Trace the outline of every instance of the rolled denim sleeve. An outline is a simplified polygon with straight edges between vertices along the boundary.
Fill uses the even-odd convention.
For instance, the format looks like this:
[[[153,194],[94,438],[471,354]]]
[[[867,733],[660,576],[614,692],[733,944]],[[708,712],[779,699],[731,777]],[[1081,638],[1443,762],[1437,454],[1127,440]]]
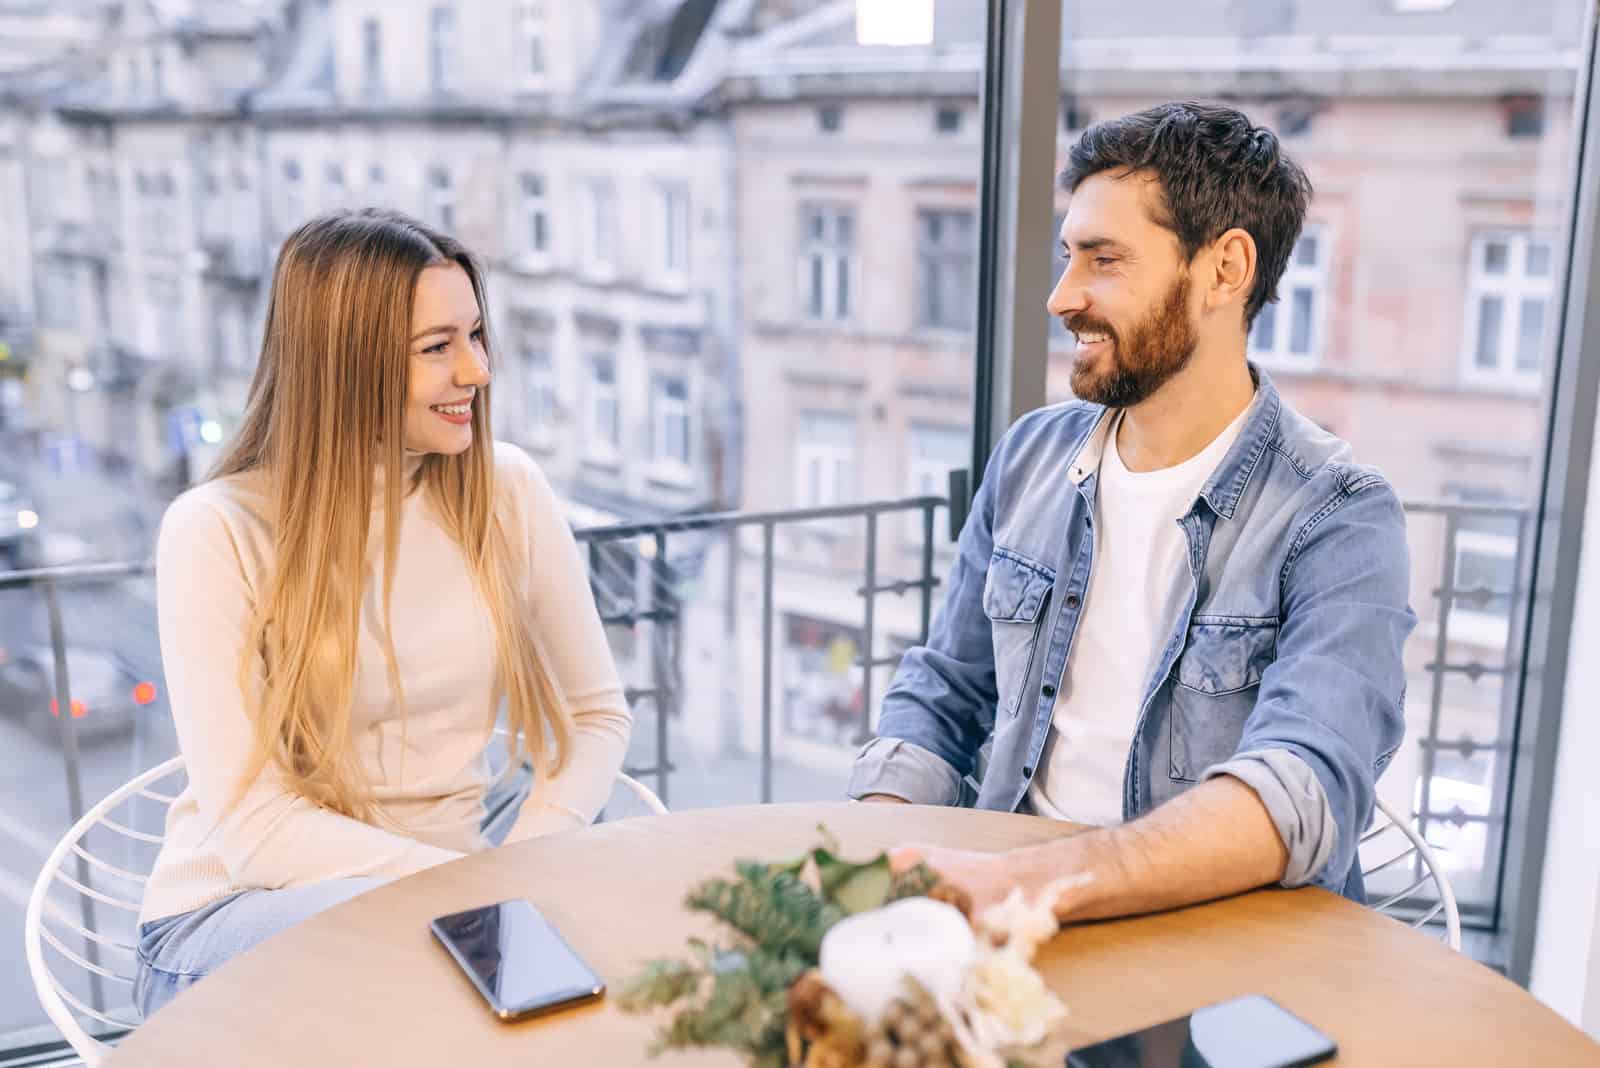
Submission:
[[[997,448],[961,533],[942,608],[935,619],[926,644],[908,649],[884,698],[876,738],[857,757],[848,790],[854,799],[873,793],[891,794],[916,803],[950,805],[958,803],[962,779],[973,772],[978,750],[993,728],[997,696],[992,631],[981,600],[992,551],[996,487],[1003,482],[1004,439]]]
[[[1281,576],[1282,615],[1276,657],[1263,674],[1257,700],[1232,760],[1213,771],[1233,775],[1257,790],[1289,848],[1291,861],[1284,881],[1342,891],[1356,863],[1360,834],[1372,814],[1376,780],[1403,739],[1404,645],[1417,620],[1409,605],[1409,557],[1402,506],[1384,478],[1369,469],[1345,465],[1322,472],[1331,488],[1305,516],[1286,557]],[[1293,761],[1308,768],[1320,791],[1305,780]]]
[[[1242,753],[1227,761],[1207,769],[1201,777],[1202,781],[1225,775],[1240,780],[1256,793],[1271,818],[1289,854],[1281,886],[1292,887],[1307,885],[1326,868],[1338,845],[1338,827],[1321,782],[1308,764],[1289,750],[1277,749],[1256,753]]]

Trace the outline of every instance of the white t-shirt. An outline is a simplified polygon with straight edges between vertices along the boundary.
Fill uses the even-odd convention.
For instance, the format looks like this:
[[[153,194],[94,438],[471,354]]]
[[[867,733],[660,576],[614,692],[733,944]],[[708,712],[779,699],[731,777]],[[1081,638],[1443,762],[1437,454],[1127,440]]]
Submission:
[[[1122,821],[1124,771],[1155,654],[1167,637],[1186,587],[1180,580],[1188,566],[1188,541],[1179,523],[1242,430],[1249,407],[1200,452],[1176,466],[1142,473],[1128,471],[1116,446],[1121,414],[1114,415],[1099,465],[1093,565],[1074,640],[1055,703],[1050,733],[1028,797],[1039,816],[1105,826]]]

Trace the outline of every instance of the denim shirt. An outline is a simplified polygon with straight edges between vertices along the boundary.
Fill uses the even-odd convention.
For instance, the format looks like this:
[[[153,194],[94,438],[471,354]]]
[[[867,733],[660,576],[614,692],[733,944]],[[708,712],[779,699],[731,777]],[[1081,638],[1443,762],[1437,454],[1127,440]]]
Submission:
[[[1378,471],[1352,463],[1348,446],[1286,406],[1266,374],[1252,366],[1258,388],[1241,433],[1180,522],[1190,549],[1181,607],[1152,663],[1124,772],[1123,816],[1130,820],[1219,772],[1234,775],[1256,789],[1286,842],[1300,830],[1325,824],[1316,857],[1297,879],[1365,900],[1356,847],[1373,811],[1375,781],[1403,739],[1404,645],[1417,620],[1408,606],[1409,560],[1402,504]],[[963,528],[943,607],[925,644],[907,651],[882,705],[878,735],[857,758],[850,794],[890,793],[915,802],[1015,811],[1038,770],[1093,564],[1096,477],[1108,425],[1106,408],[1072,401],[1036,411],[1019,420],[999,443]]]

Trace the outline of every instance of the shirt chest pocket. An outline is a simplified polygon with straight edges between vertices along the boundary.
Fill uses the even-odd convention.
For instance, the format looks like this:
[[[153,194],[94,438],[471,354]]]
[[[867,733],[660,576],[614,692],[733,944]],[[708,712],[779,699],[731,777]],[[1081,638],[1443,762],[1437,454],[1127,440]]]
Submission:
[[[1049,569],[1003,549],[996,549],[991,558],[983,593],[983,609],[990,623],[995,660],[998,713],[1015,717],[1039,642],[1045,608],[1054,579]]]
[[[1263,673],[1275,658],[1278,627],[1273,621],[1210,621],[1197,617],[1189,627],[1185,648],[1176,665],[1169,720],[1171,748],[1171,779],[1193,783],[1210,766],[1228,760],[1236,751],[1246,723],[1255,705]]]

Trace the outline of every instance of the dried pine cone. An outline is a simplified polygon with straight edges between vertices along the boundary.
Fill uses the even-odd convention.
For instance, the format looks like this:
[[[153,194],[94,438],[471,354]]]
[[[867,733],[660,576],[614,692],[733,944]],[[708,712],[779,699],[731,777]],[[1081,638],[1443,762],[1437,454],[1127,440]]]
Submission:
[[[865,1028],[863,1021],[847,1008],[816,971],[805,972],[789,989],[787,997],[788,1019],[788,1052],[791,1063],[804,1064],[806,1068],[856,1068],[864,1056]]]
[[[973,903],[970,895],[964,890],[942,879],[934,885],[928,892],[926,896],[931,899],[943,902],[956,908],[971,922],[973,918],[972,913]]]

